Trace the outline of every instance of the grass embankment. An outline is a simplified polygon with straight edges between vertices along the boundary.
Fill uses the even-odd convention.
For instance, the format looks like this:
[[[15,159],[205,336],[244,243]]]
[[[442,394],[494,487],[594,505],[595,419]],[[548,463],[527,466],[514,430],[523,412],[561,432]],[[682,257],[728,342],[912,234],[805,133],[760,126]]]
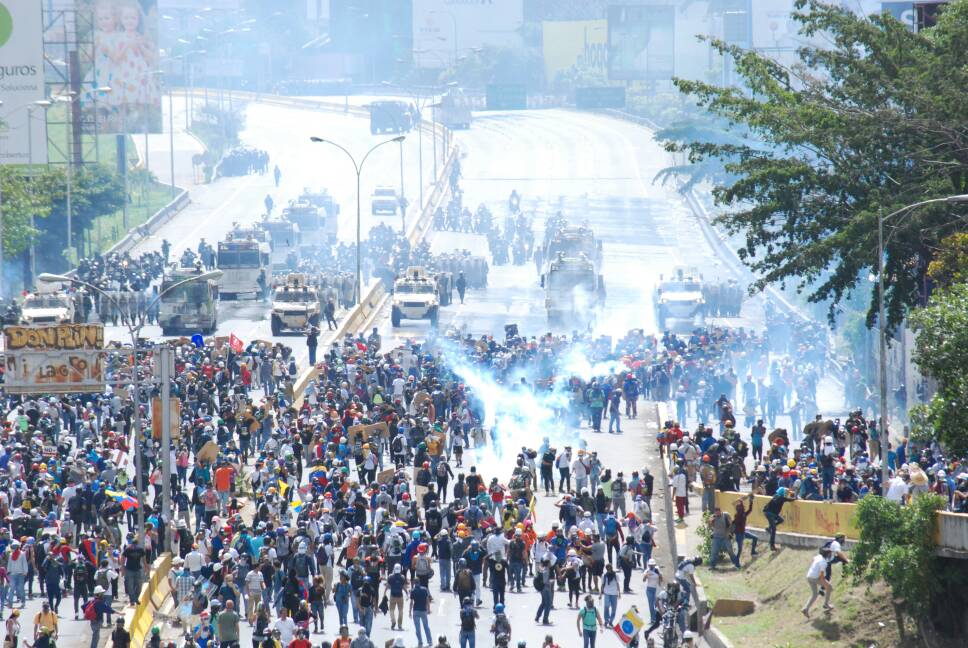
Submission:
[[[152,182],[148,184],[146,196],[141,186],[132,184],[130,188],[131,202],[128,207],[128,228],[124,227],[123,210],[96,218],[92,226],[87,232],[87,237],[93,252],[104,252],[126,235],[129,230],[143,224],[153,215],[168,204],[172,199],[170,186]]]
[[[739,648],[814,648],[818,646],[852,648],[906,648],[911,645],[900,642],[888,591],[881,584],[870,588],[854,585],[843,574],[843,565],[834,566],[833,580],[835,587],[831,602],[836,608],[828,614],[822,610],[822,598],[815,603],[809,621],[800,612],[811,592],[804,576],[816,551],[784,548],[774,554],[767,548],[750,562],[748,552],[744,556],[744,570],[738,573],[726,560],[722,560],[714,572],[703,566],[698,572],[712,607],[718,599],[738,599],[755,601],[756,608],[752,615],[737,617],[714,617],[713,624]]]

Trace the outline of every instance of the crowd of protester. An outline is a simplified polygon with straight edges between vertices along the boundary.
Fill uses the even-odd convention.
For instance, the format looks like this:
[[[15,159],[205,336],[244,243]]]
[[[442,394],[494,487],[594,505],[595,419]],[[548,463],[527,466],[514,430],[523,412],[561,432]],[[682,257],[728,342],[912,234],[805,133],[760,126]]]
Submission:
[[[578,434],[507,452],[512,469],[482,475],[474,458],[479,447],[497,448],[497,430],[482,429],[488,403],[461,381],[458,368],[467,363],[499,383],[515,376],[528,376],[516,389],[531,389],[538,398],[559,388],[575,397],[554,414],[602,432],[600,410],[622,389],[635,394],[636,377],[614,351],[591,340],[549,336],[528,339],[511,334],[506,340],[457,338],[384,351],[377,336],[344,339],[318,358],[318,375],[298,401],[293,386],[297,370],[291,348],[254,342],[239,350],[226,343],[175,344],[176,363],[172,395],[182,402],[181,435],[172,451],[172,520],[159,516],[162,489],[160,449],[150,436],[150,410],[143,405],[135,412],[132,386],[118,385],[101,394],[44,398],[6,396],[1,468],[8,483],[0,498],[3,515],[1,601],[22,610],[28,596],[41,595],[63,617],[62,598],[72,597],[75,617],[90,621],[95,646],[101,630],[139,590],[154,557],[169,549],[176,556],[170,578],[179,624],[193,646],[234,645],[241,622],[252,625],[255,646],[289,646],[303,634],[320,633],[334,646],[361,645],[384,609],[398,630],[411,619],[419,646],[460,639],[451,628],[429,628],[429,606],[440,596],[456,597],[463,631],[510,641],[515,634],[503,609],[506,593],[530,592],[537,622],[549,623],[557,591],[575,615],[587,605],[606,628],[618,621],[618,600],[632,591],[645,595],[636,572],[654,571],[655,528],[651,523],[652,476],[646,469],[624,473],[604,465]],[[143,416],[144,498],[137,491],[130,445],[136,416]],[[569,375],[565,360],[577,350],[595,362],[612,362],[599,377]],[[535,520],[534,496],[554,496],[558,519]],[[147,523],[143,538],[135,531],[139,499]],[[158,385],[144,387],[139,402],[148,404]],[[655,602],[658,581],[651,576],[651,594],[640,603]],[[602,611],[583,601],[590,593],[601,599]],[[594,634],[599,628],[594,622],[580,631]],[[147,375],[148,353],[138,355]]]
[[[682,561],[673,574],[662,574],[651,554],[657,543],[651,510],[654,478],[646,467],[628,472],[603,464],[592,444],[575,430],[621,434],[623,421],[637,416],[640,398],[670,402],[675,412],[657,437],[671,472],[677,513],[683,517],[691,484],[704,485],[703,509],[715,512],[711,526],[719,548],[726,549],[711,492],[742,489],[770,496],[768,540],[773,546],[784,502],[794,498],[848,502],[882,491],[897,502],[928,489],[947,496],[953,510],[966,510],[968,476],[936,446],[913,449],[907,441],[889,448],[890,484],[880,483],[878,426],[860,409],[833,421],[816,417],[816,389],[824,367],[821,336],[783,336],[779,321],[767,335],[713,326],[684,336],[650,336],[636,329],[618,341],[582,335],[523,337],[510,325],[505,339],[452,335],[384,350],[379,335],[347,337],[317,356],[316,377],[297,395],[295,355],[286,345],[172,342],[177,360],[171,394],[181,402],[181,433],[171,452],[172,519],[161,518],[161,449],[151,436],[150,407],[135,408],[132,384],[111,384],[105,393],[54,397],[4,396],[0,459],[0,609],[10,634],[28,597],[41,596],[56,616],[67,597],[75,617],[89,620],[95,647],[102,627],[139,593],[153,559],[165,550],[175,555],[169,580],[186,646],[237,646],[242,623],[251,626],[254,648],[307,648],[314,634],[328,646],[367,648],[377,615],[388,615],[397,645],[405,645],[404,624],[420,646],[447,646],[488,634],[509,644],[516,633],[504,609],[507,594],[528,592],[536,623],[549,624],[558,592],[576,616],[584,643],[619,620],[618,600],[634,593],[653,632],[667,614],[683,627],[694,562]],[[523,392],[556,431],[539,444],[512,449],[505,421],[528,420],[534,413],[506,410]],[[94,263],[85,266],[85,280],[125,282],[164,260],[150,254],[134,264]],[[387,267],[414,260],[402,238],[377,231],[369,243]],[[432,605],[443,596],[454,596],[462,629],[430,627]],[[734,526],[751,512],[739,504],[729,527],[736,540],[735,564],[739,565],[746,533]],[[476,459],[483,448],[508,460],[486,475]],[[537,519],[535,497],[553,497],[558,519]],[[470,378],[501,387],[505,404],[470,387]],[[136,487],[132,444],[142,452],[144,495]],[[137,402],[149,403],[160,387],[146,381]],[[121,362],[110,374],[111,381],[131,375]],[[140,444],[131,440],[138,416],[145,434]],[[146,520],[144,536],[136,532],[139,506]],[[147,378],[151,353],[137,360]],[[790,430],[776,426],[777,416],[790,417]]]

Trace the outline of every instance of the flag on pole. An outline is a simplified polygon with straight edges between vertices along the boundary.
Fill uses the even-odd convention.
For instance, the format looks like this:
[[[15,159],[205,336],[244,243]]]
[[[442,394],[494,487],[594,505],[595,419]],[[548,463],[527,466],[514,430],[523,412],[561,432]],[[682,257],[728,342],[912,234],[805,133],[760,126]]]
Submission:
[[[278,484],[281,496],[286,497],[287,490],[291,487],[284,481],[279,478]]]
[[[116,491],[105,489],[105,495],[112,498],[115,501],[121,504],[123,510],[127,511],[133,508],[138,508],[139,505],[137,499],[123,492]]]
[[[638,635],[644,624],[638,614],[638,609],[634,606],[625,613],[614,627],[614,629],[619,638],[627,645]]]
[[[242,352],[244,346],[242,340],[232,333],[229,339],[229,344],[232,351],[238,354]]]

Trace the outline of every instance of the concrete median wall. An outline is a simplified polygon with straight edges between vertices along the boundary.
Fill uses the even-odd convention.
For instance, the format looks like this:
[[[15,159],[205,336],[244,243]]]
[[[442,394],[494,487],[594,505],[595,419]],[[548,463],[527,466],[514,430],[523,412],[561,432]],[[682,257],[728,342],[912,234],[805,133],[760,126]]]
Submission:
[[[171,593],[168,578],[172,564],[172,554],[164,553],[153,562],[148,582],[144,583],[137,603],[130,615],[126,612],[126,625],[131,635],[131,644],[133,648],[140,648],[145,644],[155,620],[155,616]]]

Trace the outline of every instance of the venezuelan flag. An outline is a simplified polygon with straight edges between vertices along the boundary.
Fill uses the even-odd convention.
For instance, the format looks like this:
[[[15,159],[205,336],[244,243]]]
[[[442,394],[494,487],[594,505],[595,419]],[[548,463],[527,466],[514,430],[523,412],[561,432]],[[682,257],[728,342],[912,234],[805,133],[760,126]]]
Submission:
[[[302,512],[306,505],[306,503],[298,499],[292,501],[290,505],[293,511],[298,514]]]
[[[105,489],[105,495],[111,498],[115,501],[121,504],[123,510],[127,511],[133,508],[138,508],[139,504],[137,500],[131,496],[123,492],[121,492]]]

